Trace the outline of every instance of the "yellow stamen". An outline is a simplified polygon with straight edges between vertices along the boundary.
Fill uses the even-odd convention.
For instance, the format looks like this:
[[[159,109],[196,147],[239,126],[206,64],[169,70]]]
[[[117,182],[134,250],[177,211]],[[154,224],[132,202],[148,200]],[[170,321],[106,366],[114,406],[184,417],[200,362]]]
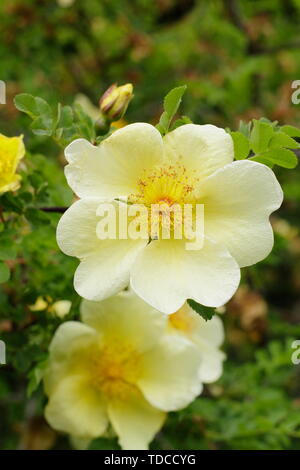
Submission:
[[[182,165],[165,165],[148,171],[144,170],[144,174],[138,181],[138,185],[139,191],[135,194],[130,195],[128,202],[131,204],[142,204],[149,209],[152,208],[157,215],[157,204],[158,206],[158,226],[154,230],[157,235],[153,238],[160,238],[160,234],[163,226],[170,226],[171,233],[175,234],[176,228],[182,227],[183,219],[183,204],[195,204],[196,200],[194,192],[196,184],[198,180],[194,171],[189,171]],[[153,217],[153,214],[149,210],[148,231],[153,235],[153,224],[151,229],[150,213]],[[180,206],[181,210],[177,211]]]
[[[93,353],[90,364],[91,384],[108,398],[119,398],[123,399],[136,388],[135,384],[139,374],[140,368],[140,355],[132,348],[118,342],[120,341],[111,341],[109,344],[98,351]]]
[[[156,168],[149,173],[145,172],[145,175],[138,180],[139,193],[130,196],[130,202],[144,204],[148,206],[152,204],[162,203],[166,203],[169,205],[176,203],[180,204],[193,202],[192,194],[197,180],[193,172],[188,172],[184,166],[178,165],[169,165]]]

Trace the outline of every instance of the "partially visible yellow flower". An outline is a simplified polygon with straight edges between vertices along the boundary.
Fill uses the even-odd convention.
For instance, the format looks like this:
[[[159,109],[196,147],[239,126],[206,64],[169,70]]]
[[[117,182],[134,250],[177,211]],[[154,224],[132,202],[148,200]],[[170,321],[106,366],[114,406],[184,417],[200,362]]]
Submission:
[[[23,136],[17,137],[7,137],[1,134],[0,135],[0,194],[3,194],[4,192],[17,190],[20,186],[20,182],[21,176],[16,174],[17,167],[20,161],[25,154],[25,149],[23,141]]]
[[[99,103],[102,114],[107,118],[112,121],[117,121],[121,119],[125,113],[127,109],[129,103],[133,97],[133,85],[129,83],[119,87],[115,84],[108,88],[101,98]]]
[[[87,441],[106,434],[110,423],[123,449],[146,449],[150,442],[161,427],[168,411],[178,410],[186,406],[198,396],[202,389],[202,384],[199,375],[201,356],[199,349],[184,336],[169,331],[166,315],[152,308],[130,291],[126,291],[100,302],[83,301],[81,310],[83,323],[73,321],[62,324],[55,334],[50,346],[49,366],[44,378],[45,391],[50,399],[45,411],[46,419],[53,428],[70,434],[77,443],[86,446]]]
[[[203,383],[210,383],[219,379],[222,374],[223,366],[223,362],[225,358],[225,354],[219,349],[224,340],[224,328],[221,319],[216,315],[210,320],[206,321],[199,315],[186,303],[175,313],[168,316],[168,320],[170,329],[185,336],[195,344],[199,349],[201,353],[202,359],[199,370],[200,376]]]
[[[49,308],[49,312],[61,318],[62,318],[67,315],[70,311],[72,303],[71,301],[67,300],[61,300],[54,302]]]
[[[44,297],[40,296],[36,299],[36,300],[34,304],[30,305],[29,308],[32,312],[36,312],[46,310],[48,307],[48,303],[46,299]]]
[[[65,316],[69,313],[71,308],[72,302],[68,300],[59,300],[54,303],[50,296],[43,297],[39,296],[36,301],[33,305],[29,306],[30,310],[34,312],[46,310],[50,314],[63,318]]]

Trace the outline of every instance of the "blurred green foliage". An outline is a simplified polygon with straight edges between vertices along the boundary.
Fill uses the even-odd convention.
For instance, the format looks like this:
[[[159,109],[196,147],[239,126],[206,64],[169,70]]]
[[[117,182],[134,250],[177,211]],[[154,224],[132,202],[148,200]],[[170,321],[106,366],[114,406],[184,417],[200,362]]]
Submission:
[[[291,102],[291,82],[300,78],[300,0],[223,1],[181,0],[75,0],[63,8],[63,0],[7,0],[0,3],[0,78],[7,84],[7,105],[0,105],[0,132],[9,135],[24,134],[28,151],[22,167],[22,184],[17,197],[10,193],[1,196],[0,249],[0,278],[6,279],[5,265],[9,267],[11,277],[0,289],[0,338],[7,343],[7,365],[0,368],[0,448],[70,449],[68,439],[51,431],[42,418],[45,399],[39,381],[49,342],[56,328],[63,320],[78,317],[79,298],[73,289],[73,274],[77,262],[59,252],[54,237],[59,214],[40,211],[38,207],[69,206],[74,198],[66,184],[62,169],[64,162],[61,149],[45,135],[34,135],[28,127],[28,118],[14,108],[13,99],[20,92],[44,98],[54,110],[58,102],[70,107],[78,94],[84,94],[96,106],[101,95],[111,83],[133,82],[135,96],[126,115],[127,122],[142,121],[157,123],[162,111],[162,98],[172,87],[188,84],[181,111],[197,123],[211,123],[232,129],[240,159],[250,150],[237,132],[245,133],[245,128],[239,128],[239,122],[266,117],[271,121],[298,126],[300,122],[299,107]],[[170,415],[165,426],[152,444],[152,449],[300,449],[300,366],[291,364],[292,341],[300,338],[300,227],[299,210],[300,196],[299,169],[289,171],[276,167],[275,171],[285,191],[285,203],[273,218],[275,245],[272,253],[266,260],[253,267],[244,269],[242,287],[226,308],[224,318],[227,336],[225,348],[227,359],[223,376],[218,383],[206,387],[204,394],[185,410]],[[71,312],[63,319],[52,314],[50,308],[34,312],[29,308],[40,296],[49,297],[49,303],[62,299],[72,301]],[[117,449],[116,440],[97,439],[90,446],[95,449]]]

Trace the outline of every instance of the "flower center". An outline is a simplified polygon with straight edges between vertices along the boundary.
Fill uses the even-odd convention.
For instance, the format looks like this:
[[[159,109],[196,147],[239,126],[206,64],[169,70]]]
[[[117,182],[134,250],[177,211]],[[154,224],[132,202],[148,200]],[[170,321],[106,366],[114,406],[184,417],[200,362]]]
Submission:
[[[139,193],[129,196],[129,202],[133,203],[142,204],[149,206],[152,204],[167,204],[171,206],[176,203],[179,204],[194,202],[193,193],[195,185],[197,181],[194,172],[188,172],[184,166],[180,165],[168,165],[166,166],[158,167],[149,172],[143,172],[145,173],[138,181]]]
[[[135,384],[139,374],[140,368],[140,356],[132,347],[121,344],[117,341],[110,341],[109,345],[105,346],[100,351],[93,353],[90,363],[90,368],[91,382],[93,386],[106,396],[107,399],[117,398],[124,399],[136,388]]]
[[[177,238],[174,234],[179,233],[182,227],[184,218],[184,205],[188,204],[195,207],[196,200],[194,191],[198,180],[194,171],[189,171],[182,165],[164,165],[153,169],[150,171],[146,171],[138,181],[138,192],[129,196],[128,200],[129,204],[136,204],[145,206],[148,210],[149,215],[146,228],[152,239],[163,238],[169,238],[168,236],[164,237],[162,233],[170,232],[170,238]]]

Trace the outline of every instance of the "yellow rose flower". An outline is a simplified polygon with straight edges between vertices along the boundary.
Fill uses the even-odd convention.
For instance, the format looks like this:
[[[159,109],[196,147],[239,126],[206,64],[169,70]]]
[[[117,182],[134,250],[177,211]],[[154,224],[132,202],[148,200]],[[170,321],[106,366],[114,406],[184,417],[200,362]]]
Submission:
[[[135,123],[118,130],[97,147],[82,139],[75,140],[66,149],[65,153],[68,164],[65,169],[67,181],[79,198],[62,216],[57,229],[57,242],[64,253],[79,258],[81,262],[75,274],[74,283],[75,289],[81,296],[90,300],[100,300],[116,293],[129,284],[138,295],[158,310],[170,314],[178,310],[188,298],[210,307],[220,307],[230,299],[239,285],[241,267],[251,265],[265,258],[273,247],[273,233],[269,218],[270,214],[281,206],[283,195],[281,188],[272,170],[263,164],[247,160],[233,161],[234,155],[232,138],[227,132],[213,125],[186,124],[162,137],[156,128],[147,123]],[[204,208],[204,242],[202,248],[195,250],[186,250],[186,239],[156,239],[150,235],[146,238],[101,238],[97,229],[103,204],[112,200],[120,206],[125,196],[129,202],[137,203],[145,207],[163,202],[168,205],[202,204]]]
[[[0,135],[0,194],[9,191],[13,191],[19,188],[21,176],[17,175],[16,172],[18,164],[25,154],[25,148],[23,142],[23,136],[17,137],[7,137],[1,134]]]
[[[110,423],[117,436],[123,449],[145,449],[163,424],[167,412],[180,409],[186,406],[198,396],[202,389],[201,380],[198,373],[201,360],[201,353],[195,345],[182,335],[169,332],[166,315],[150,307],[132,292],[128,290],[101,302],[83,301],[81,309],[83,323],[71,321],[61,325],[55,334],[50,346],[49,366],[44,378],[45,390],[49,398],[45,413],[46,419],[53,428],[70,434],[76,442],[85,442],[105,434]]]

